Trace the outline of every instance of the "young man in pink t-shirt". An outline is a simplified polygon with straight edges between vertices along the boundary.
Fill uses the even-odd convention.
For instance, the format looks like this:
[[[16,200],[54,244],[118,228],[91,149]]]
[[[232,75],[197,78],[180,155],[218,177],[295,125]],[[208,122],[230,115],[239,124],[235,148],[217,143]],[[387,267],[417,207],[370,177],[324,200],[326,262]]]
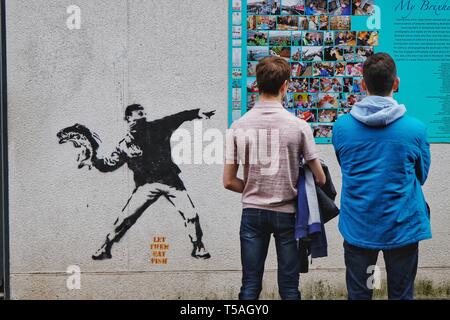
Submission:
[[[257,300],[261,291],[264,266],[271,234],[274,235],[277,252],[279,293],[282,299],[300,299],[299,284],[299,260],[296,241],[294,236],[297,195],[297,185],[300,163],[304,160],[312,170],[318,184],[325,184],[325,175],[322,169],[311,129],[306,122],[297,118],[282,106],[283,99],[287,92],[290,76],[290,64],[280,57],[267,57],[257,65],[256,70],[258,87],[260,94],[259,100],[251,110],[233,124],[227,135],[226,162],[224,170],[223,182],[226,189],[242,194],[243,212],[240,229],[241,255],[243,274],[241,291],[238,298],[245,300]],[[240,180],[237,176],[239,164],[244,164],[244,178]]]

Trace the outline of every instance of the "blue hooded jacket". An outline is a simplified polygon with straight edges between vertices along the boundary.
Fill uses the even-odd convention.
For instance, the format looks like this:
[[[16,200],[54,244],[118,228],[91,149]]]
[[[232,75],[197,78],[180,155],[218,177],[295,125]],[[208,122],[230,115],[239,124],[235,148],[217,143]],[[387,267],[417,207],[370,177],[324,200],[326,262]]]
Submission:
[[[426,127],[420,121],[404,115],[406,111],[405,105],[399,105],[392,97],[368,96],[354,106],[350,114],[340,117],[335,124],[333,132],[333,144],[341,168],[343,180],[341,200],[341,210],[339,222],[339,230],[347,242],[358,247],[373,249],[388,249],[397,248],[431,238],[430,216],[421,186],[425,183],[430,167],[430,148],[427,139]]]

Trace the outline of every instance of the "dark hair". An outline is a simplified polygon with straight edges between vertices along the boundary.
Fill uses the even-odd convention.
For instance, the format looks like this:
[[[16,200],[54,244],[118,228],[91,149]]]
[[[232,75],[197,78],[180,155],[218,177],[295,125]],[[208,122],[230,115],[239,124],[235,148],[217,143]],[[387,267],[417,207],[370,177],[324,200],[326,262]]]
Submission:
[[[271,95],[278,95],[281,88],[285,81],[289,80],[291,71],[289,63],[284,59],[280,57],[272,56],[263,59],[258,63],[256,67],[256,71],[257,83],[259,92]]]
[[[394,83],[397,76],[397,70],[396,65],[393,59],[389,54],[385,53],[376,53],[368,58],[365,62],[363,66],[363,76],[368,90],[370,94],[382,96],[386,96],[390,94],[393,88]]]
[[[130,116],[132,115],[132,112],[140,110],[144,110],[144,108],[139,104],[134,104],[127,106],[127,107],[125,111],[125,120]]]

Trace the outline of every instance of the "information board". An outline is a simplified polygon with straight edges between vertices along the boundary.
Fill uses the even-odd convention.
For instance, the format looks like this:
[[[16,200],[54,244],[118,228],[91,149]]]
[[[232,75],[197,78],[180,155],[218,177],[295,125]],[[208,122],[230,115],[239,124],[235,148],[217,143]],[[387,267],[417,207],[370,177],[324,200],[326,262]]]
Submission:
[[[331,143],[334,122],[342,115],[349,113],[353,105],[364,98],[366,94],[361,86],[363,62],[375,52],[389,52],[396,61],[401,82],[399,91],[395,95],[395,99],[406,105],[409,115],[419,118],[427,125],[430,142],[450,142],[450,89],[448,85],[450,68],[450,6],[445,1],[407,0],[319,0],[230,0],[230,16],[229,115],[230,124],[252,108],[258,97],[255,69],[259,60],[270,55],[280,56],[291,64],[291,79],[288,92],[283,103],[285,108],[294,115],[310,123],[317,143]]]

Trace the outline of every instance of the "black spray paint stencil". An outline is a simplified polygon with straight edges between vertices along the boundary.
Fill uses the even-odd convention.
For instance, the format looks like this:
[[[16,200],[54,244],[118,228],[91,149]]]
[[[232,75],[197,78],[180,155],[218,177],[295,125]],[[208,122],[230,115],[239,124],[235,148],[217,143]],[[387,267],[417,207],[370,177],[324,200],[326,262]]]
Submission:
[[[111,249],[114,243],[118,242],[148,208],[159,199],[163,198],[176,208],[183,219],[188,235],[193,246],[191,257],[209,259],[210,255],[202,242],[203,233],[200,224],[198,213],[179,175],[181,171],[173,161],[171,154],[170,137],[184,122],[199,119],[208,119],[214,115],[215,111],[200,113],[200,109],[187,110],[153,121],[147,121],[143,106],[134,104],[127,107],[125,114],[125,119],[129,125],[128,133],[118,144],[109,156],[99,158],[97,153],[101,140],[97,135],[85,126],[78,124],[60,130],[57,135],[60,144],[72,142],[75,148],[79,149],[77,160],[80,169],[86,166],[90,169],[95,168],[102,172],[112,172],[125,164],[134,172],[135,189],[115,221],[103,244],[91,258],[95,260],[111,259]]]

